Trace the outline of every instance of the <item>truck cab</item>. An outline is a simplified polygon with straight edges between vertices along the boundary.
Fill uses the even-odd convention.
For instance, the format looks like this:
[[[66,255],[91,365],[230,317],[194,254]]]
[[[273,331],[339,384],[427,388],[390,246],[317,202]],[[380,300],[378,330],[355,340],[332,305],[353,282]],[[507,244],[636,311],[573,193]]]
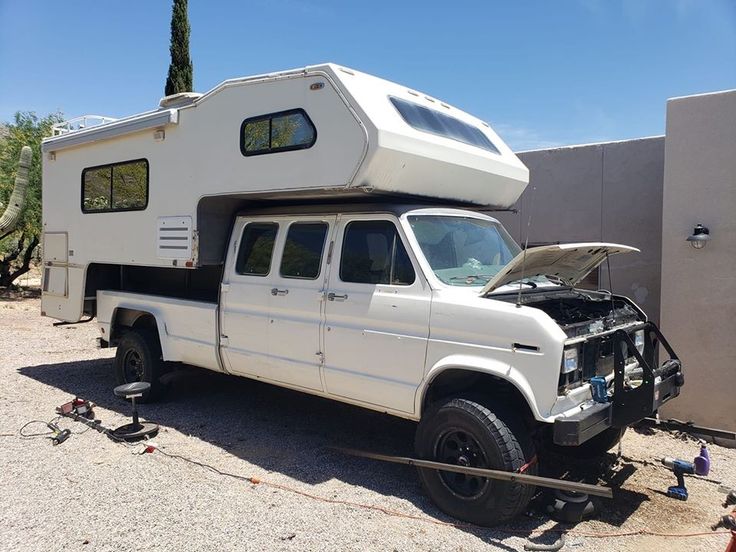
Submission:
[[[498,221],[487,214],[466,209],[389,203],[271,207],[242,212],[235,217],[222,276],[219,302],[209,307],[151,296],[102,291],[97,295],[102,330],[118,348],[116,360],[120,382],[144,379],[156,386],[164,360],[192,360],[179,352],[201,347],[209,352],[223,372],[256,379],[418,421],[417,450],[421,457],[478,467],[499,466],[490,458],[501,453],[501,467],[517,470],[531,462],[539,448],[551,444],[575,452],[601,454],[616,443],[627,426],[656,411],[659,406],[677,395],[683,382],[680,363],[659,331],[630,299],[606,292],[578,289],[574,286],[610,255],[635,251],[627,246],[596,243],[541,247],[522,251]],[[436,501],[451,514],[487,524],[512,515],[481,510],[478,502],[501,483],[422,469],[422,482]],[[145,317],[151,312],[161,332],[135,329],[140,319],[130,319],[129,311]],[[131,353],[153,365],[136,373],[125,364]],[[530,499],[525,492],[510,493],[516,514]],[[659,342],[671,357],[658,367],[654,350]],[[174,336],[179,320],[186,320],[186,329]],[[203,346],[202,338],[216,325],[218,329]]]

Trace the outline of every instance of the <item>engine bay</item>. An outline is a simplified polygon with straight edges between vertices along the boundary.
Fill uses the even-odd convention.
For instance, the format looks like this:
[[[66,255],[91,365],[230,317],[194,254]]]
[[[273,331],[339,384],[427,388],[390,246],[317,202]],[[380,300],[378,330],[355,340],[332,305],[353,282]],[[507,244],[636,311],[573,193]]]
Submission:
[[[644,314],[627,298],[610,294],[606,292],[592,291],[566,288],[562,290],[557,290],[528,292],[523,294],[521,304],[542,310],[558,323],[569,338],[578,337],[598,333],[615,327],[634,322],[646,320]],[[517,300],[517,296],[505,295],[496,298],[510,302]]]

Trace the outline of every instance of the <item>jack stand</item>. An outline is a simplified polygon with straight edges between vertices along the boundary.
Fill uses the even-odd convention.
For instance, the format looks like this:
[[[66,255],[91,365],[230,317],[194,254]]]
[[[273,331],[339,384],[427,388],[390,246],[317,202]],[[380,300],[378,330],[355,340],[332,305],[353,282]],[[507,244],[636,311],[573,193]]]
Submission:
[[[563,491],[559,490],[554,490],[552,502],[546,506],[547,511],[551,517],[557,521],[564,523],[578,523],[585,519],[593,517],[596,512],[594,505],[587,494],[573,491]]]
[[[150,390],[150,383],[144,382],[133,382],[135,383],[126,384],[119,386],[114,389],[114,393],[116,396],[131,400],[132,406],[132,423],[121,426],[110,432],[110,435],[115,439],[125,441],[135,441],[154,436],[158,433],[159,425],[149,422],[140,423],[135,399],[142,396],[146,391]]]

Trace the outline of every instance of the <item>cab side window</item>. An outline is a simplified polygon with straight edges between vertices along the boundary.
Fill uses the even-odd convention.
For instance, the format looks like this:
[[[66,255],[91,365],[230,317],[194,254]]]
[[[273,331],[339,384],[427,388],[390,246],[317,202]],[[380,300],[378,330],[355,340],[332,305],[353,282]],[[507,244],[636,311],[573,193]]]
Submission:
[[[295,223],[290,226],[285,243],[281,262],[280,275],[286,278],[309,279],[317,279],[320,273],[322,256],[328,229],[328,224],[321,222],[311,222],[307,223]]]
[[[347,225],[344,234],[340,268],[340,279],[345,282],[375,284],[410,285],[415,281],[415,273],[408,255],[394,224],[389,221],[354,221]]]
[[[262,223],[250,223],[245,226],[240,242],[240,246],[236,262],[236,272],[243,275],[260,276],[267,276],[270,270],[272,255],[278,227],[276,223],[266,222]]]

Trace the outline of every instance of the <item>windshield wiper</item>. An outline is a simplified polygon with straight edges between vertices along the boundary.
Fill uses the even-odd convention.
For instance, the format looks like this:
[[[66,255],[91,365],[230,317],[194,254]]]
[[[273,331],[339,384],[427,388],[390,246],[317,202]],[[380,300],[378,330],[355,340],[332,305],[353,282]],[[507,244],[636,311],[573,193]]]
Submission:
[[[537,288],[538,287],[536,283],[530,280],[522,280],[518,279],[509,282],[505,285],[517,284],[516,283],[529,285],[533,289]]]
[[[480,279],[485,280],[487,283],[494,275],[486,275],[481,274],[477,275],[473,275],[450,277],[448,281],[463,281],[469,284],[471,284]]]

